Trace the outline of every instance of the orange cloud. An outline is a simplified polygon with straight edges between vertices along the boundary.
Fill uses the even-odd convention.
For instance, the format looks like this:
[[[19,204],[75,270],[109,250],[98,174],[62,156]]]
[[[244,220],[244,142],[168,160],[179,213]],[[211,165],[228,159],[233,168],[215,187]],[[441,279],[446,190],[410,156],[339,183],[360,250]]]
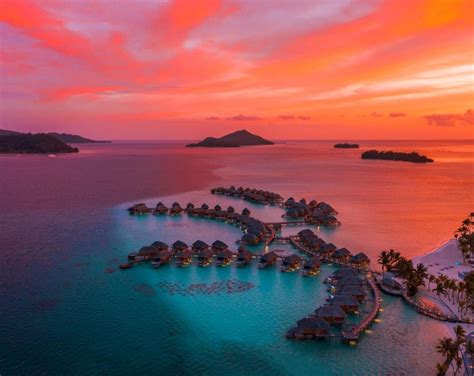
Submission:
[[[427,115],[423,117],[428,121],[428,125],[444,127],[452,127],[459,123],[470,125],[474,125],[474,117],[473,110],[469,109],[465,113],[461,114],[439,114]]]

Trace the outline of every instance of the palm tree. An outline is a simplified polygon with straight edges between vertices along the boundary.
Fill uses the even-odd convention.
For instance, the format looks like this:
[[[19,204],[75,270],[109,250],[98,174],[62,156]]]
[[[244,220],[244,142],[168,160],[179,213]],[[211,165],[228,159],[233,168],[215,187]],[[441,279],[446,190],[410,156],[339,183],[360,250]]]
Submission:
[[[464,328],[460,325],[456,325],[455,329],[454,327],[454,332],[456,336],[456,340],[459,344],[463,344],[465,342],[466,332]]]
[[[437,363],[436,367],[437,371],[436,376],[444,376],[448,370],[448,366],[446,364],[442,363]]]
[[[382,251],[379,256],[377,261],[382,267],[382,272],[384,273],[391,260],[387,251]]]
[[[423,285],[425,284],[424,281],[427,277],[428,279],[428,270],[426,266],[424,264],[420,263],[416,265],[415,272],[417,276],[420,280],[420,284]]]
[[[436,285],[436,287],[431,291],[435,291],[438,297],[441,295],[445,295],[445,288],[443,283],[438,282]]]
[[[436,281],[436,277],[435,276],[431,274],[429,277],[428,282],[428,290],[430,290],[430,283],[434,283]]]
[[[388,253],[388,257],[390,261],[388,266],[387,267],[387,271],[391,271],[395,266],[396,268],[397,263],[400,261],[401,257],[400,253],[392,249],[390,249]]]

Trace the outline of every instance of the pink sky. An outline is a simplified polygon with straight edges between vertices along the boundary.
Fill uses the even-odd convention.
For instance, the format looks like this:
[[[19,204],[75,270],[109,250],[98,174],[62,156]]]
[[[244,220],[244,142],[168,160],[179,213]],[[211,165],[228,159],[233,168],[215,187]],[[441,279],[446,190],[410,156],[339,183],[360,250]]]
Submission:
[[[187,1],[115,0],[47,0],[39,1],[1,0],[0,5],[1,85],[0,128],[22,131],[58,131],[111,139],[192,139],[210,135],[218,136],[243,127],[273,139],[346,139],[473,138],[474,36],[472,16],[474,1],[378,0],[284,0],[227,1],[209,0]]]

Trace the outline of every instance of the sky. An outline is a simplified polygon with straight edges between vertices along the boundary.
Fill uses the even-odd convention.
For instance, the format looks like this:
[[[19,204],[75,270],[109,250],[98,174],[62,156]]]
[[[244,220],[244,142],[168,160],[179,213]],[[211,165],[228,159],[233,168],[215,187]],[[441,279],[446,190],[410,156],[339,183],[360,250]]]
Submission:
[[[168,1],[136,0],[0,0],[0,128],[35,132],[58,131],[105,139],[196,139],[206,136],[219,136],[238,129],[246,129],[272,139],[474,139],[474,0],[454,0],[172,0]]]

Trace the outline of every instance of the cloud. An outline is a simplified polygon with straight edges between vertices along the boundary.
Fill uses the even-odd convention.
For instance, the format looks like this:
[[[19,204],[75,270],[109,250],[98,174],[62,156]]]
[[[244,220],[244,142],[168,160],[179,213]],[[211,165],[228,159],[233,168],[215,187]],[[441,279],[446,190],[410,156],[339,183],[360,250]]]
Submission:
[[[284,120],[310,120],[311,118],[310,116],[296,115],[279,115],[279,119]]]
[[[248,116],[240,114],[239,115],[231,117],[226,118],[226,120],[246,121],[249,121],[262,120],[262,118],[255,116]]]
[[[444,127],[452,127],[459,123],[462,123],[472,125],[474,124],[474,115],[472,109],[468,109],[464,114],[437,114],[427,115],[423,117],[428,121],[428,125]]]
[[[220,117],[212,116],[208,117],[206,117],[205,120],[209,120],[212,121],[216,120],[220,120]]]
[[[376,112],[372,112],[370,115],[370,116],[375,117],[380,117],[384,115],[381,114]]]
[[[408,115],[405,113],[397,112],[393,112],[395,113],[390,113],[389,116],[392,117],[404,117]]]

